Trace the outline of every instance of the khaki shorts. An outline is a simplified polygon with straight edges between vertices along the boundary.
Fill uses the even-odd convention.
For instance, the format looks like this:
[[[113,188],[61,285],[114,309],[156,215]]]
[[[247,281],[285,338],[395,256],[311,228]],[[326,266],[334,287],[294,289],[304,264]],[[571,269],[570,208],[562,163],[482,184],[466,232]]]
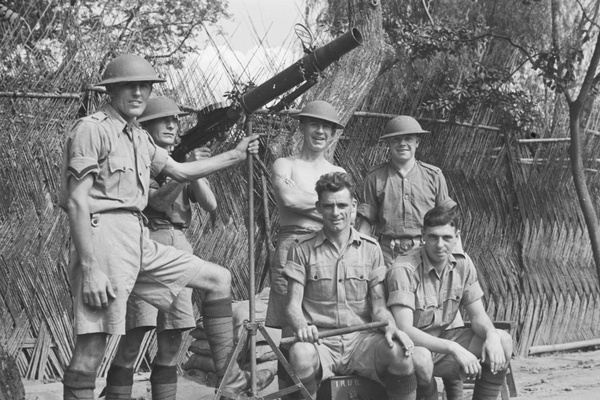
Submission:
[[[169,246],[165,246],[149,239],[148,229],[144,227],[140,213],[120,211],[97,214],[89,218],[92,229],[92,243],[98,268],[107,275],[116,294],[116,298],[110,300],[107,309],[92,309],[83,303],[83,290],[81,268],[79,268],[79,257],[73,245],[71,245],[69,268],[74,304],[74,330],[77,335],[92,333],[125,334],[127,300],[132,293],[162,310],[168,310],[181,291],[201,270],[205,262],[189,253]]]
[[[334,376],[341,375],[357,375],[368,378],[383,384],[376,370],[375,354],[375,350],[380,341],[385,340],[383,333],[362,331],[323,339],[323,344],[315,344],[318,353],[322,371],[322,379],[323,381]]]
[[[142,327],[156,327],[158,332],[166,330],[183,329],[191,329],[195,327],[195,319],[192,301],[192,294],[193,290],[189,288],[183,288],[171,306],[168,311],[162,311],[134,295],[129,297],[127,305],[126,330]],[[193,253],[193,249],[185,236],[185,232],[179,229],[160,229],[148,231],[150,239],[162,244],[175,247],[175,248],[189,253]]]

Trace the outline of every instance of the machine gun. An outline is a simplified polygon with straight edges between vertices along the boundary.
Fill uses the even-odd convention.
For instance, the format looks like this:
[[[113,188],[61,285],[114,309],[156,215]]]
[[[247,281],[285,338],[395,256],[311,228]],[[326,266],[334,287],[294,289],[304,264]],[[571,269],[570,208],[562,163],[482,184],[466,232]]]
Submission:
[[[362,35],[356,27],[321,47],[314,49],[304,47],[307,54],[295,63],[260,85],[250,88],[236,98],[238,99],[228,106],[221,103],[203,109],[198,115],[198,120],[195,126],[183,134],[180,142],[174,149],[171,155],[174,160],[181,162],[189,151],[202,146],[213,140],[223,138],[243,114],[249,115],[286,92],[299,85],[303,84],[270,109],[275,112],[287,107],[294,100],[316,83],[321,72],[344,55],[362,44]]]

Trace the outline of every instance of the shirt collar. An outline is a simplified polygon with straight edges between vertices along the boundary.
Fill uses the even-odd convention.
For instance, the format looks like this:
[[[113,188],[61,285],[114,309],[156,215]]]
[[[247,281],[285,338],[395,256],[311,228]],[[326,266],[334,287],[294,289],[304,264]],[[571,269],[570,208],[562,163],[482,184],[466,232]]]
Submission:
[[[353,227],[351,227],[350,238],[347,244],[351,243],[355,243],[359,246],[361,242],[361,238],[359,232]],[[323,244],[326,240],[329,241],[327,237],[326,237],[323,229],[322,229],[318,232],[315,243],[315,247],[318,247]]]
[[[107,103],[103,109],[103,110],[111,121],[115,126],[120,134],[124,131],[132,140],[133,130],[135,128],[139,128],[139,123],[135,120],[128,124],[114,107],[111,103]],[[131,129],[124,129],[128,127]]]
[[[430,260],[425,250],[424,246],[420,248],[421,256],[424,268],[424,272],[428,274],[433,270],[435,269]],[[450,254],[447,265],[451,271],[454,268],[457,262],[453,254]],[[455,253],[458,254],[463,254],[465,253],[460,252]]]

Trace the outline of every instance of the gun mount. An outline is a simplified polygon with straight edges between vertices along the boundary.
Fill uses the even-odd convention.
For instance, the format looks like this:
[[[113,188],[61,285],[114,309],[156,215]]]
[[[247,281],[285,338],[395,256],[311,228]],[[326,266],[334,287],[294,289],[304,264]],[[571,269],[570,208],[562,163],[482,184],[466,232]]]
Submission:
[[[173,149],[172,156],[176,161],[183,161],[188,152],[205,144],[210,141],[223,138],[229,130],[243,114],[249,115],[298,85],[303,84],[272,109],[280,110],[316,83],[320,73],[344,55],[362,44],[362,35],[356,27],[351,30],[328,43],[310,52],[298,61],[260,85],[252,88],[240,95],[237,101],[228,106],[221,103],[205,108],[199,113],[196,125],[182,135],[181,142]]]

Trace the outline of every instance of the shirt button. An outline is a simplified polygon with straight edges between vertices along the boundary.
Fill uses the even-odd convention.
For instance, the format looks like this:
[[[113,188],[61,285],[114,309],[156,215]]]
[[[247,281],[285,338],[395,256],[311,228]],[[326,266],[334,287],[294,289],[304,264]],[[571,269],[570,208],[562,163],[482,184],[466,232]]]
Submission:
[[[318,278],[317,274],[316,276],[315,274],[314,279],[317,280]]]
[[[406,195],[404,197],[407,201],[409,197],[410,196]]]
[[[362,275],[361,274],[360,279],[364,279],[364,276]]]
[[[338,278],[338,282],[340,282],[340,283],[344,280],[340,278],[339,280]]]

